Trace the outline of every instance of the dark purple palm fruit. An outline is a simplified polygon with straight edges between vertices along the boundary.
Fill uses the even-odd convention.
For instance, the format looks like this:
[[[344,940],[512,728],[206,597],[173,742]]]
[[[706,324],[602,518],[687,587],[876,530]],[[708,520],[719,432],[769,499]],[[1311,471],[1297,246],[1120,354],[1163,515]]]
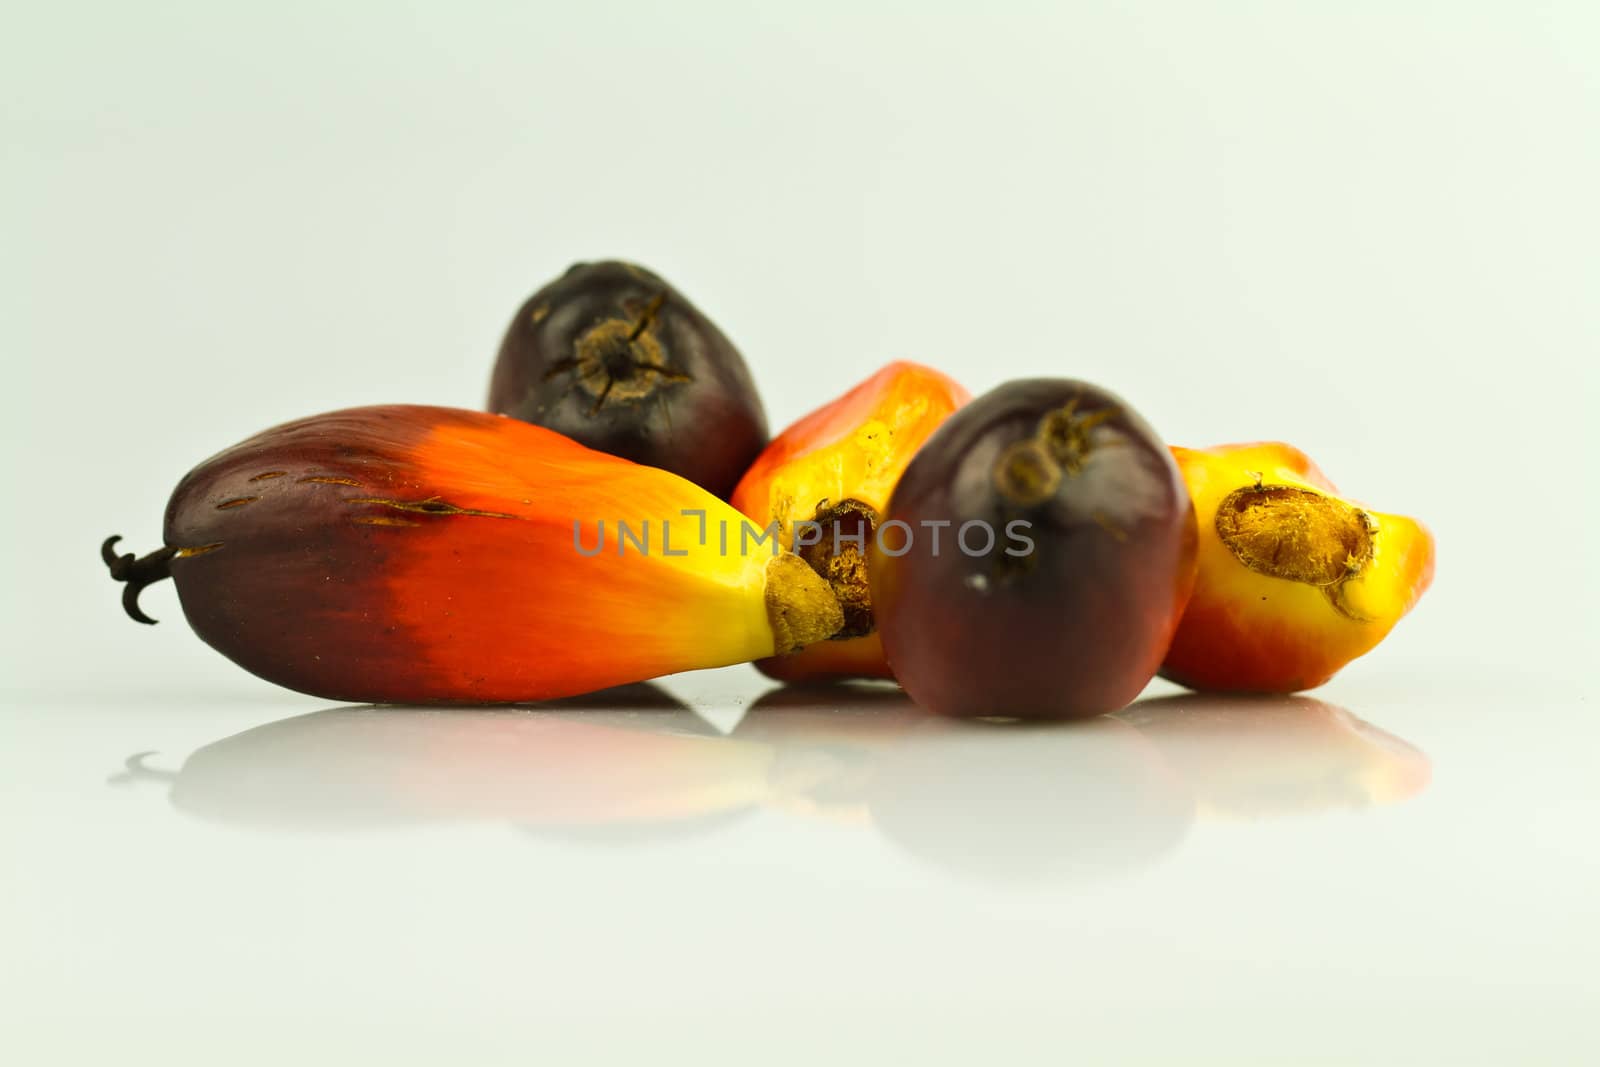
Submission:
[[[873,607],[889,665],[910,696],[932,711],[950,715],[1053,719],[1085,717],[1115,710],[1134,699],[1159,667],[1193,585],[1197,537],[1191,501],[1167,447],[1145,421],[1119,397],[1079,381],[1035,378],[1002,385],[956,412],[920,449],[893,493],[868,569]]]
[[[678,474],[725,499],[769,439],[765,414],[744,359],[714,323],[658,275],[620,260],[578,264],[527,299],[508,327],[493,371],[487,409],[554,430],[589,447]]]

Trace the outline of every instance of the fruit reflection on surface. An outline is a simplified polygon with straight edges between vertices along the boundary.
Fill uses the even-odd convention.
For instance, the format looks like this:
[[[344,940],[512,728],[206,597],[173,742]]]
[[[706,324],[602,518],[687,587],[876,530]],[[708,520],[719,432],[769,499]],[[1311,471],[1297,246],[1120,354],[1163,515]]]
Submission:
[[[765,797],[772,754],[765,746],[732,742],[657,687],[639,684],[534,709],[337,708],[267,724],[208,745],[190,756],[172,784],[171,801],[178,809],[213,820],[280,828],[333,829],[457,821],[505,821],[533,826],[576,827],[632,824],[665,828],[750,807]]]
[[[1337,809],[1358,809],[1402,801],[1423,791],[1431,781],[1431,763],[1421,751],[1334,705],[1305,696],[1247,698],[1197,694],[1142,701],[1116,715],[1140,730],[1172,768],[1188,782],[1204,817],[1250,819]]]
[[[1062,724],[947,720],[927,716],[895,689],[871,685],[775,690],[759,699],[727,736],[648,686],[539,709],[435,712],[421,709],[337,708],[258,727],[197,750],[171,782],[171,803],[187,813],[230,824],[279,829],[342,829],[474,820],[515,824],[542,834],[618,840],[681,836],[686,827],[714,828],[728,817],[760,808],[870,831],[930,867],[1001,882],[1126,875],[1152,866],[1179,846],[1194,823],[1370,807],[1404,800],[1426,787],[1431,769],[1423,753],[1335,706],[1304,697],[1221,698],[1193,695],[1145,701],[1104,719]]]
[[[787,686],[771,690],[755,701],[731,734],[734,739],[769,744],[774,752],[767,803],[770,807],[831,821],[859,825],[870,824],[869,793],[884,753],[929,718],[896,687],[871,683],[833,686]]]
[[[1184,786],[1137,730],[1111,717],[1054,725],[931,720],[881,755],[868,797],[872,823],[884,837],[921,860],[941,868],[1002,880],[1115,876],[1148,868],[1176,848],[1188,833],[1193,809]]]

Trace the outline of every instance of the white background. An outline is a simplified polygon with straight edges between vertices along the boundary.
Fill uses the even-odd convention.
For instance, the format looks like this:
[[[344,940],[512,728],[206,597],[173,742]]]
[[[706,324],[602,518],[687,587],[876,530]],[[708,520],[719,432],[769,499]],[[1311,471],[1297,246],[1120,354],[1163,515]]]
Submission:
[[[272,5],[6,5],[0,39],[0,309],[6,485],[0,920],[0,1046],[15,1062],[424,1061],[614,1052],[628,1061],[864,1059],[1419,1062],[1579,1062],[1595,1052],[1580,1006],[1593,995],[1597,727],[1583,671],[1597,646],[1593,413],[1600,338],[1600,10],[1587,3],[1407,3]],[[1383,647],[1316,694],[1427,752],[1433,785],[1395,807],[1196,827],[1161,863],[1110,879],[975,880],[911,858],[877,829],[760,810],[694,839],[529,837],[497,814],[387,832],[248,828],[168,808],[161,785],[107,786],[126,755],[153,748],[169,769],[206,742],[321,706],[242,674],[187,633],[169,587],[143,597],[160,628],[129,624],[95,554],[107,533],[154,548],[167,493],[188,467],[258,428],[315,411],[384,400],[479,405],[504,323],[529,292],[579,258],[629,257],[660,271],[717,320],[750,361],[776,429],[895,357],[941,366],[978,393],[1012,376],[1079,376],[1117,390],[1177,444],[1283,437],[1306,449],[1354,497],[1428,520],[1440,541],[1436,587]],[[733,730],[764,682],[739,667],[668,683],[719,730]],[[473,780],[481,735],[455,728],[445,778]],[[1022,850],[1064,813],[1020,808],[1008,824]]]

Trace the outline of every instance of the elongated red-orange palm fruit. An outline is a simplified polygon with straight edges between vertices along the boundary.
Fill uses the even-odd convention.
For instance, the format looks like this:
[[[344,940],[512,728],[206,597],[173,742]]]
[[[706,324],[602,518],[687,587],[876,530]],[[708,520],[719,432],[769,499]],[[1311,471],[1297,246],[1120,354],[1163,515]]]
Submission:
[[[268,430],[204,462],[181,481],[167,508],[163,548],[139,560],[103,549],[114,576],[130,583],[123,603],[138,619],[137,590],[170,573],[189,621],[202,639],[245,668],[280,685],[336,700],[395,703],[497,703],[553,698],[676,672],[757,659],[825,638],[842,626],[842,614],[826,583],[797,557],[745,536],[742,515],[684,478],[585,448],[551,431],[499,416],[437,407],[380,405],[320,415]]]

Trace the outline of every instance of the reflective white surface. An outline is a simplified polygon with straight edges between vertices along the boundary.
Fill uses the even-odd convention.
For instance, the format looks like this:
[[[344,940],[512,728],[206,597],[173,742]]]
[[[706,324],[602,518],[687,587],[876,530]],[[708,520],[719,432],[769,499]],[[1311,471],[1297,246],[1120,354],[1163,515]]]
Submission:
[[[7,7],[0,39],[0,440],[7,507],[0,538],[0,1064],[38,1065],[855,1063],[1594,1063],[1597,984],[1596,614],[1595,354],[1600,351],[1600,6],[1589,0],[1507,3],[914,2],[453,4],[68,0]],[[789,704],[747,667],[666,680],[677,706],[457,715],[329,708],[246,676],[187,632],[169,582],[144,593],[153,631],[123,618],[96,549],[113,532],[130,552],[155,548],[167,494],[190,467],[254,431],[318,411],[379,401],[480,405],[505,322],[529,293],[577,259],[643,261],[681,288],[740,345],[777,429],[896,357],[932,363],[979,393],[1015,376],[1077,376],[1116,390],[1174,444],[1287,438],[1367,505],[1422,517],[1439,537],[1437,584],[1381,648],[1304,701],[1279,706],[1166,703],[1086,726],[1046,729],[928,724],[889,697],[840,713],[838,693]]]
[[[264,1063],[349,1056],[373,1062],[520,1062],[547,1055],[625,1062],[808,1062],[909,1056],[935,1062],[1104,1061],[1449,1063],[1580,1062],[1592,1051],[1596,800],[1592,780],[1600,732],[1585,699],[1486,677],[1455,679],[1403,697],[1382,681],[1331,686],[1314,697],[1250,701],[1172,695],[1162,686],[1116,717],[1063,727],[931,721],[892,690],[782,691],[740,667],[540,709],[455,712],[280,704],[19,702],[4,717],[4,1042],[34,1062]]]

